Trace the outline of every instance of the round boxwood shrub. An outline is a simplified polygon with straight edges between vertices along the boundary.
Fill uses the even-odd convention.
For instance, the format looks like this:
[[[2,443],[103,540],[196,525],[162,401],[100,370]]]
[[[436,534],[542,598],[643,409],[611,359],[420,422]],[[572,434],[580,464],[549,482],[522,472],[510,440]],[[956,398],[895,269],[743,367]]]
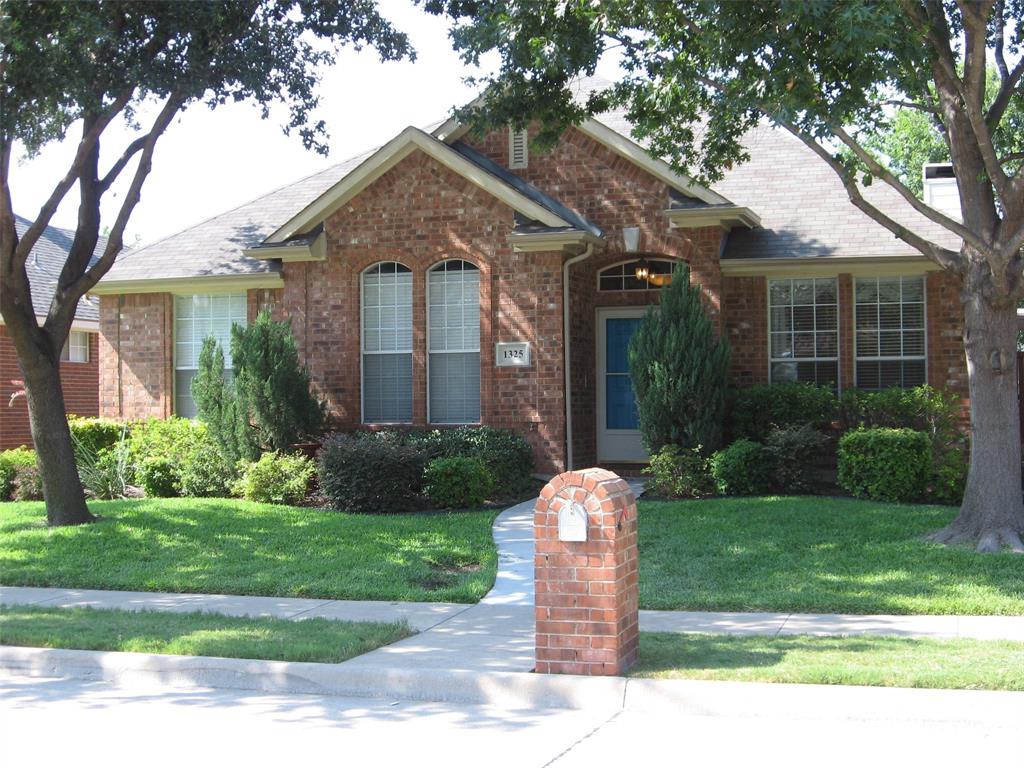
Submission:
[[[925,433],[909,429],[874,428],[853,430],[840,438],[838,454],[838,481],[840,486],[855,497],[884,501],[913,501],[921,498],[924,494],[931,467],[931,455],[929,439]]]
[[[137,478],[147,497],[173,497],[179,495],[179,471],[171,459],[160,456],[151,456],[142,460],[141,464],[137,468]]]
[[[772,466],[772,482],[775,488],[784,493],[806,493],[813,490],[812,470],[826,443],[826,436],[808,425],[786,427],[773,430],[768,434],[764,445]]]
[[[424,490],[431,502],[437,506],[446,508],[479,506],[491,491],[493,483],[490,473],[483,461],[474,457],[454,456],[431,460],[424,471],[423,484]]]
[[[225,497],[229,495],[230,486],[236,476],[236,469],[224,459],[217,446],[207,436],[202,441],[198,442],[185,457],[180,468],[179,487],[181,495],[187,497]]]
[[[274,452],[266,452],[257,461],[245,464],[240,477],[233,486],[233,492],[247,500],[268,503],[291,505],[298,505],[305,499],[316,470],[314,462],[303,455]]]
[[[421,488],[424,469],[431,456],[422,446],[406,444],[389,440],[379,440],[345,434],[334,434],[325,441],[319,453],[318,474],[320,490],[333,508],[344,511],[367,513],[386,513],[406,511],[414,506]]]
[[[10,499],[14,490],[14,480],[19,468],[36,466],[36,456],[34,451],[22,445],[21,447],[0,452],[0,501],[5,501]]]
[[[700,498],[714,494],[714,485],[710,473],[708,458],[703,455],[701,446],[685,449],[675,445],[667,445],[650,457],[649,467],[643,471],[653,477],[648,488],[653,494],[667,498]]]
[[[494,495],[504,497],[520,493],[530,488],[534,466],[533,452],[529,444],[521,434],[508,429],[481,426],[477,427],[457,427],[421,432],[408,432],[403,435],[403,442],[420,446],[434,457],[448,457],[461,456],[479,459],[486,467],[492,479]]]
[[[766,450],[761,444],[742,438],[714,454],[710,461],[710,471],[718,492],[725,495],[756,495],[768,492],[771,487],[771,467]]]
[[[830,388],[802,382],[781,383],[756,385],[734,391],[732,399],[730,424],[733,437],[760,441],[764,440],[773,429],[808,425],[817,429],[828,429],[838,410],[838,400]]]
[[[28,466],[20,466],[16,469],[13,481],[13,500],[18,501],[42,501],[44,498],[41,474],[35,464]]]

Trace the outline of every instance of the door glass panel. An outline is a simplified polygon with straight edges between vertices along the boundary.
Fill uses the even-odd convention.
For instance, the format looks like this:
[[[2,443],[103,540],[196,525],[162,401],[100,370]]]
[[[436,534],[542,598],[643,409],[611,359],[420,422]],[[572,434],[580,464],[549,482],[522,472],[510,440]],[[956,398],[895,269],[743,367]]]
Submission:
[[[634,392],[629,374],[628,354],[629,342],[643,318],[610,318],[606,321],[606,374],[605,378],[606,392],[606,429],[635,430],[640,427]]]

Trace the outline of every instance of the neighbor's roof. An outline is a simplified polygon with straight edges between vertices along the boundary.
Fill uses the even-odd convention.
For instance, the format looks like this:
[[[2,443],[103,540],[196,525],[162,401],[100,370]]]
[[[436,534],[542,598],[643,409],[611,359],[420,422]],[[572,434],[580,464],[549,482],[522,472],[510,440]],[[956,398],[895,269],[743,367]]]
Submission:
[[[37,317],[45,317],[56,290],[57,281],[63,268],[74,239],[74,231],[52,226],[47,226],[27,258],[26,271],[29,279],[34,310]],[[98,307],[95,300],[85,297],[79,301],[75,316],[78,321],[98,322]],[[28,219],[15,215],[15,227],[20,238],[33,223]],[[90,263],[95,263],[106,246],[107,238],[100,236]]]

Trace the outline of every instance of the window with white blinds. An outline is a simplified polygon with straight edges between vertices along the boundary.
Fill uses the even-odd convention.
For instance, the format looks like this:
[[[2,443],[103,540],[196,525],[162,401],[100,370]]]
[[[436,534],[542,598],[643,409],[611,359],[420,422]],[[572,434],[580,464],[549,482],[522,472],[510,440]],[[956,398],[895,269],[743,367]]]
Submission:
[[[464,260],[449,260],[437,265],[428,272],[428,354],[429,422],[439,424],[467,424],[480,422],[480,272],[476,266]]]
[[[204,340],[212,336],[220,345],[224,352],[226,372],[230,370],[232,365],[230,347],[231,329],[234,324],[245,326],[247,322],[247,309],[246,294],[235,294],[193,295],[176,296],[174,304],[175,372],[175,413],[193,419],[196,415],[196,408],[191,393],[191,385],[198,368],[198,363]]]
[[[71,331],[62,349],[60,360],[64,362],[82,363],[89,362],[89,349],[90,333],[81,331]]]
[[[395,423],[412,422],[412,274],[409,268],[396,262],[382,262],[371,267],[362,274],[362,378],[363,422],[368,423]]]
[[[878,390],[893,386],[908,388],[926,383],[925,300],[923,276],[909,277],[857,278],[855,282],[856,368],[856,384],[858,388]]]
[[[770,349],[770,381],[774,383],[795,381],[812,383],[836,388],[839,382],[838,341],[838,294],[836,278],[773,279],[769,281]]]

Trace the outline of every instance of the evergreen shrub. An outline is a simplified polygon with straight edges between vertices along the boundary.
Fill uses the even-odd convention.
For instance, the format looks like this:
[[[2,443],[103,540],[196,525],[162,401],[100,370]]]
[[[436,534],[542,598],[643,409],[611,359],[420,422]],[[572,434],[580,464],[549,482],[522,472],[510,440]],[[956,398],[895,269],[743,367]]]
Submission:
[[[424,491],[434,505],[444,508],[461,508],[478,506],[484,502],[493,487],[493,482],[490,472],[481,459],[465,456],[453,456],[432,459],[425,468],[423,480]]]
[[[840,486],[856,497],[890,502],[919,500],[925,492],[931,466],[931,450],[928,437],[925,433],[909,429],[865,428],[848,432],[840,439],[838,454],[838,481]]]
[[[652,477],[648,489],[655,495],[671,499],[680,498],[700,498],[714,494],[714,484],[710,472],[709,460],[704,454],[701,446],[685,449],[672,445],[667,445],[651,456],[648,468],[643,471]]]
[[[180,491],[180,475],[178,467],[172,460],[164,456],[147,456],[138,466],[136,476],[139,484],[148,498],[162,498],[178,496]]]
[[[673,272],[672,283],[661,291],[660,305],[650,309],[635,332],[629,347],[629,368],[638,407],[640,432],[649,454],[657,453],[663,446],[671,444],[690,449],[700,445],[711,451],[721,443],[727,377],[730,353],[727,342],[718,336],[704,306],[699,286],[691,286],[689,268],[684,265]]]
[[[434,457],[466,457],[478,459],[484,464],[492,480],[492,493],[502,498],[521,493],[531,487],[534,459],[532,448],[522,435],[511,430],[485,426],[473,427],[466,426],[427,431],[408,431],[401,440],[408,443],[421,446]]]
[[[83,456],[97,457],[104,449],[111,448],[124,439],[130,427],[127,423],[105,418],[70,416],[68,422],[77,459]]]
[[[771,487],[771,464],[765,448],[761,444],[745,439],[740,439],[714,454],[710,461],[710,471],[718,492],[725,495],[751,496],[768,492]]]
[[[247,500],[274,504],[295,505],[301,504],[308,494],[311,482],[316,473],[316,465],[310,458],[297,454],[287,454],[276,452],[266,452],[256,461],[244,465],[240,477],[234,484],[232,489],[235,494]]]
[[[432,455],[424,447],[386,439],[345,434],[334,434],[325,441],[318,454],[318,477],[320,490],[333,508],[343,511],[366,513],[386,513],[406,511],[414,507],[421,489],[424,470]]]
[[[808,425],[778,428],[771,431],[765,439],[765,452],[770,461],[772,483],[776,490],[790,494],[811,492],[813,488],[813,469],[821,454],[827,440],[825,435]]]
[[[12,484],[13,488],[12,497],[14,501],[40,501],[44,500],[42,480],[38,467],[33,463],[32,465],[23,465],[16,468]]]
[[[0,501],[11,500],[14,489],[14,480],[19,468],[36,466],[36,455],[34,451],[22,445],[21,447],[0,452]]]
[[[773,384],[761,384],[734,390],[731,400],[731,432],[734,438],[744,438],[756,441],[763,441],[773,429],[782,429],[807,425],[819,430],[828,429],[836,415],[838,404],[837,398],[830,388],[802,382],[786,382]]]

